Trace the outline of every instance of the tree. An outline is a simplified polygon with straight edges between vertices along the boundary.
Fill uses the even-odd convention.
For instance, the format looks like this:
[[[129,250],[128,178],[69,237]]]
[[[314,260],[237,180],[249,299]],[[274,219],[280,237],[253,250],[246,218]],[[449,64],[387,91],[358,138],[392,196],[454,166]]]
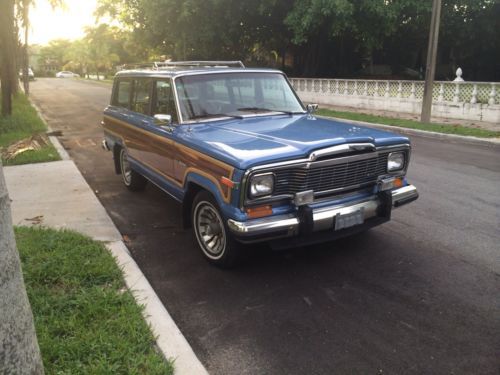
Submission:
[[[85,40],[88,44],[88,54],[90,63],[94,68],[97,75],[97,80],[99,80],[99,74],[101,70],[108,71],[112,69],[114,64],[118,63],[120,59],[118,55],[112,51],[114,36],[112,31],[106,24],[102,24],[95,27],[86,27],[86,33]]]
[[[0,9],[3,9],[0,13],[0,51],[1,65],[0,63],[1,74],[0,78],[1,82],[2,104],[2,116],[9,116],[12,112],[12,96],[14,88],[13,87],[17,82],[17,78],[15,58],[16,55],[15,44],[14,11],[14,0],[0,0]]]
[[[0,370],[0,374],[44,374],[43,365],[36,337],[32,313],[26,292],[22,275],[20,260],[16,248],[10,209],[10,202],[4,178],[2,164],[0,159],[0,286],[0,309],[1,313],[0,326]]]
[[[87,74],[89,70],[89,66],[91,62],[90,57],[90,48],[87,40],[84,39],[73,42],[64,55],[64,59],[68,61],[63,67],[64,70],[72,70],[77,72],[81,74]]]

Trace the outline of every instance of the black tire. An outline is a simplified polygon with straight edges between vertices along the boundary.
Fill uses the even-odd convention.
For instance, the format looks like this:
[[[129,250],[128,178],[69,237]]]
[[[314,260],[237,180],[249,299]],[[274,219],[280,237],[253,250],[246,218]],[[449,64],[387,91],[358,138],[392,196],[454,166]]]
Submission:
[[[122,179],[124,184],[129,190],[134,191],[140,191],[144,190],[147,184],[147,179],[132,169],[129,164],[126,150],[122,147],[119,152],[119,162]]]
[[[200,249],[205,258],[212,264],[221,268],[231,268],[238,264],[241,260],[243,252],[242,245],[234,240],[226,223],[218,205],[214,197],[206,191],[200,191],[196,196],[193,202],[191,215],[193,230]]]

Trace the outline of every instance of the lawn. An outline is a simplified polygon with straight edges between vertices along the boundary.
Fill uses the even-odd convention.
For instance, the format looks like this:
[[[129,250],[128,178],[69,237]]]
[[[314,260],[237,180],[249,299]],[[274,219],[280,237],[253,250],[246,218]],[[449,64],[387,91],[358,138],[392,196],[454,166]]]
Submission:
[[[15,142],[29,137],[35,134],[45,133],[47,130],[45,125],[38,115],[36,111],[31,105],[25,95],[20,93],[14,97],[13,106],[13,112],[11,116],[7,117],[0,117],[0,148],[5,148]],[[51,143],[41,149],[34,151],[27,151],[10,160],[3,160],[3,165],[12,165],[60,160],[58,153]]]
[[[165,359],[156,349],[154,338],[148,326],[141,315],[142,307],[137,305],[131,293],[124,284],[122,273],[111,255],[102,244],[75,232],[36,228],[18,227],[14,230],[21,259],[26,287],[33,312],[38,340],[47,374],[173,374],[173,364]]]
[[[500,132],[462,126],[460,125],[432,123],[423,123],[413,120],[404,119],[380,116],[353,112],[345,112],[327,109],[320,109],[315,113],[321,116],[341,118],[350,120],[381,124],[406,128],[450,134],[469,136],[473,136],[483,138],[487,138],[500,137]]]

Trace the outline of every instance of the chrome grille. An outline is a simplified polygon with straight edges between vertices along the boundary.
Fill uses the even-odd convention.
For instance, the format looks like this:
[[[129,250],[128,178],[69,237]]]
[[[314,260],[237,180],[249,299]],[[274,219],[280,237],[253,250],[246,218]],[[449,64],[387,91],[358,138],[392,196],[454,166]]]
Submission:
[[[380,153],[373,157],[360,160],[348,161],[338,164],[316,167],[313,164],[311,168],[297,167],[292,167],[274,171],[276,178],[274,195],[281,195],[294,194],[301,191],[314,190],[315,193],[341,191],[362,186],[366,186],[375,183],[377,180],[378,176],[386,174],[387,160],[389,153]]]

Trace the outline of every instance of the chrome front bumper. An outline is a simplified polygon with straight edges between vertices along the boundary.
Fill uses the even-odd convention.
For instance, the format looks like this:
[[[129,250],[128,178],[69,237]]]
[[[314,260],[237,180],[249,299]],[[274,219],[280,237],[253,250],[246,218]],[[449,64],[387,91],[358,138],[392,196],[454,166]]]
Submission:
[[[291,214],[280,215],[267,217],[240,222],[230,219],[228,221],[228,227],[238,240],[244,242],[258,242],[272,239],[296,236],[301,232],[301,219],[299,213],[289,213]],[[379,196],[375,195],[371,197],[357,202],[350,202],[346,204],[324,207],[311,210],[312,222],[310,225],[311,232],[317,232],[334,228],[334,220],[337,215],[344,215],[355,212],[359,210],[363,211],[365,223],[368,219],[377,217],[384,203]],[[390,195],[392,196],[392,207],[396,208],[413,201],[418,198],[418,193],[416,187],[412,185],[393,190]]]

